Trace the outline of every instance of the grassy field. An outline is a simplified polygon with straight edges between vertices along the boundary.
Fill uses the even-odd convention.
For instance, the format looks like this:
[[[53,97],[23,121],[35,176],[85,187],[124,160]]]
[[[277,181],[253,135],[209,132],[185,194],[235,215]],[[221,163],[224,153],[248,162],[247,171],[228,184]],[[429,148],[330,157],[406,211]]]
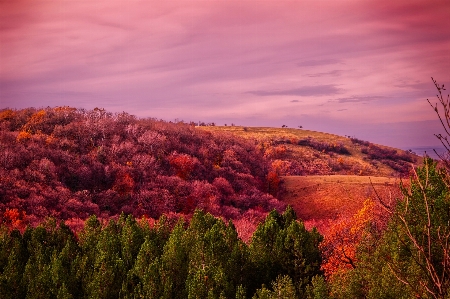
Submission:
[[[280,197],[280,199],[293,207],[299,218],[303,220],[308,227],[316,226],[322,233],[326,233],[327,228],[331,222],[338,220],[343,217],[351,216],[362,207],[363,203],[366,199],[376,200],[378,194],[383,200],[387,200],[400,196],[399,184],[401,180],[394,178],[345,175],[333,175],[329,176],[284,176],[282,181],[285,190]]]

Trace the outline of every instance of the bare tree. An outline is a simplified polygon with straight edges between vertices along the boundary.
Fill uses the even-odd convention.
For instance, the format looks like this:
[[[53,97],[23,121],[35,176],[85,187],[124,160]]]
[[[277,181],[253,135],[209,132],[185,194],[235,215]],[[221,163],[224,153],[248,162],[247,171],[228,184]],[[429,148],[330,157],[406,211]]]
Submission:
[[[440,141],[444,147],[446,154],[443,155],[438,153],[434,150],[436,154],[442,161],[445,165],[447,169],[450,169],[450,162],[448,158],[448,154],[450,151],[450,142],[449,138],[450,134],[450,98],[448,94],[446,99],[442,92],[445,91],[444,84],[439,85],[436,80],[432,77],[433,82],[438,91],[437,97],[439,104],[439,106],[437,102],[433,105],[429,99],[426,99],[432,108],[433,108],[437,115],[445,132],[445,135],[439,134],[434,134]]]
[[[391,241],[395,246],[387,246],[393,251],[398,251],[397,259],[394,252],[386,252],[386,258],[387,266],[398,280],[410,288],[418,298],[448,298],[450,291],[450,198],[448,169],[450,169],[450,161],[448,155],[440,155],[436,152],[444,164],[446,168],[439,168],[434,161],[428,158],[424,160],[424,166],[414,170],[409,189],[401,185],[404,197],[395,204],[388,203],[377,196],[383,207],[391,216],[394,224],[387,233],[391,233]],[[434,105],[427,100],[437,114],[446,134],[435,134],[446,149],[447,154],[450,152],[450,109],[449,96],[443,97],[444,85],[440,85],[432,78],[438,92],[437,96],[439,103]]]

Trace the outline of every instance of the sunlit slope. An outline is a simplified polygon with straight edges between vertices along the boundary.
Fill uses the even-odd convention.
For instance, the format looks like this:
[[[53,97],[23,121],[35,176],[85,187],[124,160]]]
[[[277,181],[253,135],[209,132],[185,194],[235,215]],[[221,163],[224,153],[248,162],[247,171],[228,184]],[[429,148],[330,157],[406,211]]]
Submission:
[[[343,217],[347,217],[353,215],[362,207],[363,203],[366,199],[377,200],[378,196],[384,201],[388,201],[400,195],[399,183],[399,179],[384,177],[377,177],[346,175],[332,175],[330,176],[291,176],[283,177],[284,192],[281,194],[280,199],[293,207],[299,218],[306,222],[310,226],[317,226],[322,232],[326,232],[329,223],[333,222]]]
[[[352,138],[326,133],[300,129],[286,128],[253,127],[231,126],[201,126],[197,128],[214,132],[215,131],[226,132],[249,139],[254,139],[270,159],[290,162],[288,169],[281,175],[319,175],[334,174],[357,175],[369,175],[395,177],[407,177],[411,166],[421,163],[422,158],[405,151]]]

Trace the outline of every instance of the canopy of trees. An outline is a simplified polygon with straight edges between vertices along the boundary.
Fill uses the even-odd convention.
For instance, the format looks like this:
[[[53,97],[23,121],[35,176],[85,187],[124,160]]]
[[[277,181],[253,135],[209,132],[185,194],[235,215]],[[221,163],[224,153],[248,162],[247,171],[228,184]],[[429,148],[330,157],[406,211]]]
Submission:
[[[296,216],[292,209],[288,209],[282,215],[273,210],[258,227],[249,245],[241,241],[232,222],[226,223],[210,214],[199,211],[195,212],[189,224],[180,219],[175,225],[165,216],[152,226],[145,219],[138,223],[132,216],[121,216],[117,219],[102,223],[93,215],[86,221],[82,230],[76,235],[62,222],[58,224],[54,219],[50,219],[35,228],[27,228],[22,235],[18,230],[10,230],[3,226],[0,232],[0,293],[2,298],[198,298],[266,298],[277,298],[280,293],[292,298],[306,295],[313,277],[320,274],[320,253],[318,245],[322,237],[315,230],[307,231],[301,222],[296,221]]]
[[[91,215],[106,218],[123,213],[139,217],[145,216],[157,219],[164,213],[175,213],[189,215],[197,208],[228,219],[238,219],[249,213],[260,220],[272,209],[283,210],[285,206],[267,192],[277,192],[267,179],[270,163],[252,141],[236,137],[230,134],[212,133],[197,129],[193,126],[182,122],[174,123],[150,119],[138,119],[126,113],[112,114],[97,108],[91,111],[64,107],[37,109],[32,108],[19,110],[4,109],[0,111],[0,216],[17,226],[38,223],[48,216],[60,219],[85,219]]]

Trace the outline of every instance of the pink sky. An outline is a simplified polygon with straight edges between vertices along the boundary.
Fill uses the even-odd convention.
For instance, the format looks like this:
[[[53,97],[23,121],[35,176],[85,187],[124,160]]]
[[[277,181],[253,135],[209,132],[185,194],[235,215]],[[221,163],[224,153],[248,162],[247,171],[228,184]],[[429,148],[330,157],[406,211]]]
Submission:
[[[199,121],[256,126],[289,126],[353,136],[370,141],[403,148],[438,144],[433,134],[439,131],[437,118],[425,99],[435,99],[436,92],[431,80],[431,75],[442,84],[450,84],[450,1],[365,1],[355,0],[333,1],[132,1],[0,0],[0,108],[48,107],[67,105],[87,109],[101,107],[113,112],[125,111],[140,117],[153,117],[171,120]]]

